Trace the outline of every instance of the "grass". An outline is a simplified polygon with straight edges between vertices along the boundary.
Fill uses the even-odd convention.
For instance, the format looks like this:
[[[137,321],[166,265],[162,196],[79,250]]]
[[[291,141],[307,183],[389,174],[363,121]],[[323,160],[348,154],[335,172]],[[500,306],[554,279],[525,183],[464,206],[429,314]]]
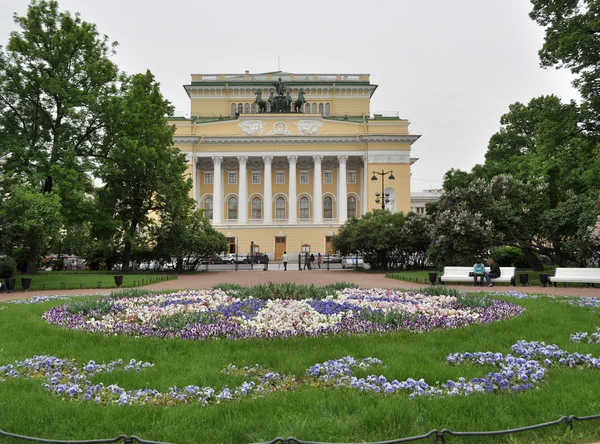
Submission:
[[[119,271],[107,271],[103,272],[91,271],[42,271],[34,275],[21,274],[15,275],[16,280],[17,290],[22,290],[21,278],[32,278],[30,290],[49,290],[72,289],[90,289],[99,288],[104,289],[117,288],[114,278],[115,275],[123,275],[123,281],[121,287],[135,287],[165,280],[177,278],[173,275],[144,273],[122,273]]]
[[[341,442],[379,441],[422,434],[434,429],[446,428],[457,431],[478,431],[508,429],[554,420],[564,415],[591,415],[600,412],[600,370],[550,368],[547,381],[540,389],[516,395],[474,395],[470,397],[408,400],[405,395],[389,396],[345,390],[327,390],[308,387],[263,398],[202,407],[194,405],[172,407],[108,406],[63,401],[45,391],[40,380],[9,380],[0,384],[0,430],[51,439],[74,440],[115,437],[121,434],[136,435],[148,440],[184,443],[244,443],[269,441],[278,436],[293,436],[305,440]],[[376,357],[384,360],[384,366],[371,371],[391,379],[422,378],[431,383],[464,377],[468,378],[485,375],[491,368],[446,365],[443,359],[451,352],[480,351],[508,352],[511,345],[521,339],[554,342],[569,351],[600,356],[600,345],[579,344],[569,341],[569,335],[579,331],[593,331],[600,324],[598,313],[588,308],[575,307],[546,298],[517,301],[528,310],[518,318],[493,324],[425,334],[400,333],[369,336],[298,338],[285,340],[191,341],[110,336],[57,329],[40,320],[44,312],[61,301],[32,305],[0,304],[0,365],[42,354],[75,359],[81,364],[93,360],[100,362],[133,358],[155,363],[155,367],[136,373],[105,374],[96,379],[107,384],[116,383],[128,389],[150,387],[161,390],[193,384],[218,388],[240,384],[242,377],[222,373],[222,369],[231,363],[239,366],[260,364],[280,372],[301,377],[308,367],[316,363],[351,355],[357,358]],[[598,436],[600,422],[591,421],[586,424],[576,423],[574,433],[566,433],[560,426],[506,437],[491,437],[466,439],[452,438],[452,442],[589,442]]]

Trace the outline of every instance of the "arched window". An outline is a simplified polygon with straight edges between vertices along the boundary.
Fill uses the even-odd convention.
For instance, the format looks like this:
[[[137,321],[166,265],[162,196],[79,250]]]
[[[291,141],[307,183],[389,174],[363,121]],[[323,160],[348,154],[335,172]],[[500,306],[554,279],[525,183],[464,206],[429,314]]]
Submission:
[[[357,217],[356,204],[356,197],[352,196],[348,196],[347,201],[347,217],[348,219],[355,218]]]
[[[317,114],[317,105],[318,104],[314,103],[312,105],[312,112],[313,114]]]
[[[327,115],[327,116],[331,114],[331,108],[330,110],[331,106],[330,103],[326,103],[325,106],[325,115]]]
[[[241,103],[239,104],[238,105],[238,114],[242,114],[243,112],[243,104]]]
[[[206,217],[210,220],[214,219],[213,218],[213,198],[211,197],[206,197],[204,201],[204,208]]]
[[[309,201],[308,197],[304,196],[300,198],[300,219],[309,219]]]
[[[275,218],[278,219],[285,219],[286,217],[285,199],[282,197],[278,197],[276,200],[276,211]]]
[[[231,116],[234,117],[235,117],[236,113],[236,105],[237,104],[233,103],[231,105]]]
[[[324,113],[324,107],[323,103],[320,103],[319,106],[319,114],[323,115]]]
[[[310,110],[311,108],[309,103],[306,103],[305,106],[305,113],[310,113]]]
[[[252,103],[251,109],[252,113],[256,113],[257,111],[257,105],[256,103]]]
[[[228,200],[228,216],[227,218],[231,220],[237,220],[238,216],[238,201],[236,197],[230,197]]]
[[[252,200],[252,219],[262,219],[262,205],[261,198],[259,197],[254,197]]]
[[[325,196],[323,202],[323,216],[325,219],[329,219],[333,218],[333,204],[332,197],[328,196]]]
[[[247,102],[244,106],[244,113],[248,114],[249,112],[250,114],[250,104],[248,103]]]

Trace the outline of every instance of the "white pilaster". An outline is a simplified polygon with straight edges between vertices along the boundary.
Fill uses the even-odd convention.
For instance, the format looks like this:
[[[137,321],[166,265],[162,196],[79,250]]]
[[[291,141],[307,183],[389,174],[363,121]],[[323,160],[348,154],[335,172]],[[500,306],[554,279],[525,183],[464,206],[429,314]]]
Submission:
[[[367,204],[368,198],[367,193],[369,176],[368,178],[368,158],[365,154],[363,157],[363,174],[362,183],[361,190],[362,188],[361,197],[361,213],[356,216],[360,217],[367,213]]]
[[[272,224],[273,211],[272,206],[273,202],[272,183],[272,164],[273,156],[263,156],[264,168],[264,216],[263,220],[264,224]]]
[[[344,224],[347,219],[347,170],[346,168],[348,156],[341,155],[337,157],[339,162],[338,177],[338,194],[337,198],[338,206],[338,220],[340,224]]]
[[[223,216],[223,197],[222,174],[222,162],[223,158],[219,156],[211,157],[214,163],[213,178],[213,224],[221,224]]]
[[[297,201],[296,168],[298,156],[288,156],[289,168],[289,205],[288,214],[289,224],[297,224]]]
[[[322,192],[322,167],[321,169],[322,156],[318,155],[313,156],[314,164],[313,191],[313,224],[320,224],[323,222],[322,207],[322,201],[323,197]]]
[[[192,154],[191,167],[192,188],[192,197],[194,200],[194,209],[197,209],[199,204],[198,199],[198,172],[196,162],[196,158],[195,154]]]
[[[238,217],[238,224],[247,224],[248,208],[248,185],[247,168],[247,164],[248,156],[238,156],[239,166],[239,177],[238,192],[239,196],[238,203],[239,212]]]

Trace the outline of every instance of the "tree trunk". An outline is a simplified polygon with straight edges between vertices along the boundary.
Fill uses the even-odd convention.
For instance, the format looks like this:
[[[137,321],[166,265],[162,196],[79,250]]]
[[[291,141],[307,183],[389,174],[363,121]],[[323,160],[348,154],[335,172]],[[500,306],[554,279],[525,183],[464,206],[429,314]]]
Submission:
[[[51,176],[47,176],[44,182],[44,193],[48,194],[51,193],[53,185],[53,180]]]
[[[521,248],[522,252],[529,264],[533,271],[537,271],[537,272],[545,270],[539,259],[538,256],[533,253],[530,249],[526,248]]]
[[[123,253],[122,262],[122,266],[121,271],[126,272],[130,271],[129,270],[130,254],[131,252],[132,244],[130,240],[127,240],[125,243]]]
[[[39,272],[37,264],[37,262],[33,260],[28,260],[27,263],[26,274],[38,274]]]

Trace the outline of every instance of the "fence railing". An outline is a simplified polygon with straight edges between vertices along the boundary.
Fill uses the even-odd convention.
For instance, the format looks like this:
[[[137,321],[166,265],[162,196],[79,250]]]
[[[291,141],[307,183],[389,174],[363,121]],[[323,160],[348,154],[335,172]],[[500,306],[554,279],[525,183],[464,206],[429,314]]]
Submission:
[[[505,435],[536,430],[561,424],[573,430],[575,421],[586,421],[600,419],[600,414],[587,416],[563,416],[556,420],[524,427],[504,430],[481,432],[458,432],[446,429],[438,430],[436,429],[424,434],[405,438],[401,438],[383,441],[364,443],[362,444],[392,444],[425,440],[432,439],[434,444],[439,443],[445,444],[447,437],[476,437]],[[76,444],[115,443],[123,440],[125,444],[133,444],[135,441],[143,444],[167,444],[169,443],[145,440],[136,436],[120,435],[111,439],[79,440],[55,440],[32,437],[10,433],[0,430],[0,437],[4,437],[13,438],[19,440],[52,444]],[[323,442],[306,441],[293,437],[286,438],[278,437],[271,441],[258,443],[253,444],[328,444]],[[330,444],[336,444],[332,442]]]

